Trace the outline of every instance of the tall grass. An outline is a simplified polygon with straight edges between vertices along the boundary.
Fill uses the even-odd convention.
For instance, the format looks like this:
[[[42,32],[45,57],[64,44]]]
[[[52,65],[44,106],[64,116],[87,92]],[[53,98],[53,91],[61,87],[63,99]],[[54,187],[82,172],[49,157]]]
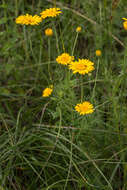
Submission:
[[[25,1],[21,0],[9,1],[2,0],[0,7],[0,35],[1,39],[0,76],[0,121],[1,125],[0,132],[0,189],[3,190],[54,190],[123,190],[127,190],[127,163],[126,159],[127,143],[127,84],[126,70],[127,56],[127,31],[124,31],[122,18],[127,16],[127,2],[122,0],[112,1],[108,0],[100,1],[72,0],[68,1],[34,0]],[[65,51],[77,58],[88,58],[95,63],[95,70],[88,75],[81,77],[77,74],[74,74],[65,67],[56,63],[56,57]],[[62,14],[57,18],[44,20],[39,26],[24,26],[16,25],[15,18],[22,14],[38,14],[44,9],[55,6],[61,8]],[[85,116],[81,116],[74,110],[74,106],[81,101],[89,101],[94,105],[95,109],[94,113]],[[54,88],[51,96],[47,98],[42,98],[42,90],[52,84]],[[44,33],[45,29],[49,27],[53,29],[53,36],[49,38]],[[102,55],[98,58],[95,53],[97,49],[101,49]],[[82,31],[77,34],[76,31],[77,26],[82,26]]]

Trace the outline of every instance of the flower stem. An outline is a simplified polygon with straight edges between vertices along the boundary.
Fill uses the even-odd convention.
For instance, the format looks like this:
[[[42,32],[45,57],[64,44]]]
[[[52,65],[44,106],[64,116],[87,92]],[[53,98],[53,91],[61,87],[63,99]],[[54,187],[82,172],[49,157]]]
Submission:
[[[52,81],[51,71],[50,64],[50,59],[51,55],[50,48],[50,36],[48,39],[48,69],[50,80]]]
[[[92,99],[92,101],[95,96],[95,92],[97,79],[98,75],[99,67],[99,60],[98,58],[97,68],[95,80],[94,87],[93,88]]]
[[[25,52],[27,60],[29,59],[28,46],[27,37],[26,30],[26,26],[24,24],[23,28],[24,40],[24,42]]]
[[[72,50],[72,56],[73,56],[75,48],[77,42],[78,36],[78,32],[77,32],[74,43]]]
[[[56,46],[58,54],[60,54],[59,42],[58,35],[56,29],[54,21],[53,23],[53,28],[56,40]]]
[[[52,0],[54,1],[54,6],[56,9],[56,0]]]
[[[81,103],[83,100],[84,93],[83,82],[83,76],[81,74]]]

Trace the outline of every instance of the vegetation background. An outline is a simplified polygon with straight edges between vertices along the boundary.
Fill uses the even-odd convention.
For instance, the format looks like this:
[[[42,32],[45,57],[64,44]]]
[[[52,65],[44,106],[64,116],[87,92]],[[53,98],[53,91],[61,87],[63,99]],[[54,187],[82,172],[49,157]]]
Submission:
[[[73,190],[127,190],[127,45],[127,32],[123,27],[123,17],[127,17],[127,0],[61,0],[57,1],[49,0],[1,0],[0,5],[0,96],[0,190]],[[78,75],[72,75],[69,81],[66,75],[66,67],[56,64],[56,57],[65,51],[71,54],[73,49],[75,58],[88,58],[95,63],[95,70],[90,75],[86,75],[82,78]],[[44,9],[55,6],[61,8],[62,13],[59,17],[46,20],[37,26],[28,26],[16,25],[15,18],[20,15],[28,13],[33,15],[38,14]],[[80,100],[80,90],[82,84],[84,91],[84,95],[83,99],[91,102],[95,108],[95,112],[87,116],[81,116],[75,112],[74,107]],[[47,98],[42,98],[42,90],[51,84],[55,85],[54,86],[53,94]],[[52,28],[54,33],[52,37],[47,37],[44,32],[47,27]],[[77,26],[82,26],[82,31],[78,34],[76,45],[75,43]],[[97,49],[101,50],[102,54],[99,58],[94,54]]]

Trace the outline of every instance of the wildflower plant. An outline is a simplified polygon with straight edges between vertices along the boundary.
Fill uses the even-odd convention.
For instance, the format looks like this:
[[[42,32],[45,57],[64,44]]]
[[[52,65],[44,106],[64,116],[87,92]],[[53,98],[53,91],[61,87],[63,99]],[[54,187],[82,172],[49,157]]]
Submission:
[[[127,49],[126,45],[127,39],[127,5],[126,0],[122,1],[118,0],[91,1],[83,0],[79,1],[71,0],[63,1],[49,0],[37,1],[31,0],[27,1],[19,0],[10,1],[2,0],[0,7],[0,35],[1,41],[0,45],[1,49],[0,62],[0,81],[1,85],[0,90],[0,120],[1,126],[0,131],[1,135],[0,142],[0,190],[31,190],[35,189],[58,190],[127,190],[127,150],[126,146],[127,138],[127,75]]]
[[[56,59],[56,63],[67,66],[66,68],[65,85],[66,83],[65,91],[67,92],[67,96],[73,94],[72,96],[74,99],[74,94],[70,88],[71,86],[71,82],[74,80],[70,77],[72,76],[71,73],[75,74],[77,73],[81,75],[82,76],[87,74],[91,72],[95,69],[94,67],[94,63],[88,59],[83,58],[81,59],[75,60],[75,49],[79,34],[81,31],[82,29],[79,25],[76,29],[75,38],[74,43],[72,49],[72,53],[70,54],[65,51],[64,42],[63,43],[63,51],[64,53],[58,55],[55,59]],[[16,24],[29,25],[39,25],[41,22],[43,25],[43,21],[48,18],[53,18],[59,16],[62,12],[60,8],[52,7],[54,8],[50,8],[43,10],[40,14],[40,16],[36,15],[33,16],[28,14],[24,15],[22,15],[16,18]],[[85,115],[93,112],[94,110],[93,105],[86,101],[84,102],[84,90],[83,85],[82,83],[81,85],[81,102],[83,103],[78,104],[75,106],[75,110],[81,114],[79,115]],[[53,79],[53,71],[51,65],[51,58],[50,60],[51,54],[51,45],[50,38],[48,38],[48,70],[47,68],[50,81],[50,83]],[[53,90],[53,86],[51,85],[43,90],[42,95],[43,98],[48,97],[52,94]],[[47,27],[44,32],[45,34],[45,36],[49,37],[53,35],[53,29],[49,27]],[[66,93],[62,93],[61,89],[60,92],[55,94],[62,94],[59,96]],[[83,82],[83,78],[81,77],[80,79],[81,83]],[[74,105],[72,109],[74,112]],[[55,30],[55,35],[56,35],[56,31]],[[59,46],[58,44],[57,42],[57,46]],[[58,41],[57,37],[57,35],[56,38]],[[63,86],[62,89],[64,89]],[[64,97],[66,96],[65,94]]]
[[[41,109],[38,115],[41,113],[40,122],[40,126],[46,125],[50,128],[53,124],[53,135],[49,141],[49,147],[56,138],[55,145],[57,149],[57,141],[60,141],[61,136],[62,132],[61,133],[62,126],[68,124],[72,127],[72,126],[80,128],[82,124],[78,123],[81,118],[83,124],[87,114],[91,116],[95,109],[89,94],[89,99],[87,102],[88,97],[85,93],[85,88],[84,81],[88,81],[87,80],[89,76],[88,74],[95,70],[95,63],[86,58],[84,54],[81,59],[77,54],[76,47],[77,49],[78,36],[80,36],[82,29],[79,25],[76,29],[74,26],[74,37],[72,45],[67,49],[68,42],[65,43],[66,35],[65,38],[62,32],[57,26],[57,21],[53,21],[56,17],[60,16],[64,12],[59,8],[54,7],[43,10],[40,14],[40,16],[36,15],[33,16],[28,14],[20,16],[16,18],[16,24],[29,25],[39,25],[38,30],[42,27],[41,33],[39,33],[38,41],[41,40],[40,47],[40,51],[38,51],[36,55],[33,49],[33,45],[31,41],[26,46],[24,49],[27,50],[26,56],[30,50],[32,53],[31,57],[34,59],[35,63],[34,67],[36,72],[36,76],[30,76],[32,81],[34,80],[34,87],[36,90],[37,83],[42,88],[41,84],[45,83],[46,88],[42,90],[40,99]],[[73,138],[75,138],[73,132],[67,131],[69,135],[70,140],[69,141],[71,145],[71,150],[70,155],[73,151]],[[24,39],[23,43],[28,42],[30,38],[28,34],[28,40],[25,32],[26,29],[24,25]],[[48,18],[48,24],[44,21]],[[52,45],[55,40],[56,42],[55,46]],[[52,155],[53,151],[49,151],[51,152],[49,159]],[[35,56],[39,54],[39,59]],[[66,132],[65,133],[64,140],[66,139]],[[44,139],[48,139],[50,137],[44,137]],[[54,84],[49,86],[47,83]],[[44,63],[43,60],[47,60]],[[49,125],[51,120],[51,126]],[[64,188],[66,190],[66,184]],[[40,177],[41,173],[38,175]],[[25,67],[28,68],[29,66]],[[71,166],[71,159],[70,164]],[[67,181],[68,184],[68,178]]]

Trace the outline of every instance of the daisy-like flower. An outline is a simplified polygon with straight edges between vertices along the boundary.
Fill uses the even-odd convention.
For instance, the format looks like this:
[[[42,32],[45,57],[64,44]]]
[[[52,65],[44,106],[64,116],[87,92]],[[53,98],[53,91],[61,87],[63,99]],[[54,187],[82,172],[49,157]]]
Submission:
[[[127,29],[127,18],[121,18],[126,21],[123,22],[123,26],[126,31]]]
[[[75,106],[75,110],[80,113],[80,115],[90,114],[94,112],[94,110],[93,106],[90,102],[86,101],[82,102],[84,103],[80,103]]]
[[[79,25],[76,29],[76,32],[81,32],[82,29]]]
[[[71,56],[67,53],[62,53],[61,55],[56,58],[57,63],[64,65],[67,65],[74,60],[74,56]]]
[[[96,56],[99,56],[97,57],[101,56],[101,50],[96,50],[95,54],[96,52]]]
[[[40,16],[36,15],[32,16],[33,15],[25,14],[27,15],[22,15],[16,18],[15,22],[17,23],[15,24],[29,25],[38,25],[41,21],[42,23],[42,18]]]
[[[49,86],[49,87],[44,89],[42,93],[42,97],[46,97],[50,96],[53,90],[53,85]]]
[[[93,65],[95,64],[87,59],[80,59],[77,61],[73,62],[73,60],[70,64],[69,62],[69,69],[71,69],[74,74],[77,73],[82,74],[83,75],[88,73],[94,70],[94,66]]]
[[[53,34],[53,30],[51,28],[47,28],[45,31],[45,35],[48,36],[52,36]]]
[[[48,8],[50,9],[46,9],[46,10],[41,12],[40,14],[41,14],[42,19],[44,19],[48,17],[55,17],[60,14],[62,13],[60,9],[61,8]]]

